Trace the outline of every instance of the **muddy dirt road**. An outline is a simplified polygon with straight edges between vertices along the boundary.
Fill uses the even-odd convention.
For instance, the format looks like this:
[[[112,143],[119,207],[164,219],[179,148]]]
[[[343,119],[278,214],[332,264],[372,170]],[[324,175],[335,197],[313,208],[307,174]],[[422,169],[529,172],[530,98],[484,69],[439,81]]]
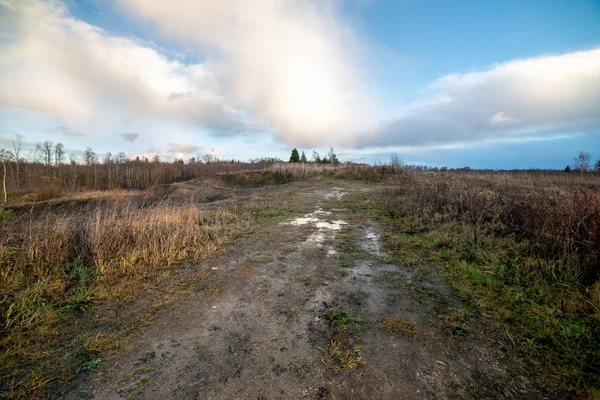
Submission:
[[[335,186],[306,188],[299,192],[303,212],[269,224],[257,234],[242,238],[221,256],[195,267],[189,281],[190,291],[161,309],[153,320],[131,338],[133,344],[105,358],[99,369],[82,378],[62,397],[69,399],[89,398],[102,399],[138,398],[143,399],[334,399],[544,398],[543,394],[503,356],[501,342],[487,335],[485,327],[480,326],[468,331],[453,325],[453,318],[463,305],[433,266],[407,267],[390,263],[382,243],[383,227],[365,215],[349,212],[344,202],[345,198],[361,192],[377,193],[373,188]]]

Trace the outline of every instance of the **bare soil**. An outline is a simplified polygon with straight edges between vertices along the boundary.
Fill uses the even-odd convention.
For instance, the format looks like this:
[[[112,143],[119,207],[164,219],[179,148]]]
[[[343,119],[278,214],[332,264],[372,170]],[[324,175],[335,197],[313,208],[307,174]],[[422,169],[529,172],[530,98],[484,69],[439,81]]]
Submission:
[[[376,399],[516,398],[527,399],[552,397],[521,371],[514,362],[505,338],[493,334],[482,320],[472,319],[466,324],[457,320],[464,306],[436,268],[427,264],[411,267],[391,263],[382,244],[383,227],[363,214],[349,211],[343,204],[344,197],[363,190],[377,196],[377,189],[357,184],[335,183],[298,186],[295,191],[297,213],[269,222],[262,228],[230,245],[222,255],[185,269],[181,285],[186,289],[166,299],[147,322],[139,325],[119,350],[105,356],[97,370],[80,376],[72,386],[55,395],[67,399],[93,398],[98,399],[168,399],[172,398],[199,399]],[[327,319],[333,312],[343,312],[357,320],[345,328],[336,327]],[[331,348],[339,344],[356,363],[336,364]],[[160,289],[146,296],[161,296]]]

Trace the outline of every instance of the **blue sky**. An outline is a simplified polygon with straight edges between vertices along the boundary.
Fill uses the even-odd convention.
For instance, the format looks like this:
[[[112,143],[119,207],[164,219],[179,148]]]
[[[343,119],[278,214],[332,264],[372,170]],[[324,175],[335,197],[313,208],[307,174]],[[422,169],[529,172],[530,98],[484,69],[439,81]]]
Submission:
[[[92,0],[0,0],[0,125],[0,148],[10,148],[10,141],[19,133],[28,147],[44,139],[62,143],[76,156],[88,145],[99,153],[124,151],[131,156],[160,154],[164,159],[187,158],[208,153],[227,158],[248,159],[262,156],[287,158],[291,147],[324,153],[333,145],[343,159],[368,162],[386,161],[395,152],[410,163],[437,166],[485,168],[564,168],[581,149],[590,152],[595,161],[600,154],[600,1],[502,1],[340,0],[334,1],[290,0],[242,2],[237,0],[152,2],[143,0],[106,1]]]

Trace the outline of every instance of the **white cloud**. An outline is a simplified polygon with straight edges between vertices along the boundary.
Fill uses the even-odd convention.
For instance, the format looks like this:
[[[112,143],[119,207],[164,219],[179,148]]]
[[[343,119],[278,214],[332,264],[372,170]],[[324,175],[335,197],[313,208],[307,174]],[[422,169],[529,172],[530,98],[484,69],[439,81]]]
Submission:
[[[397,118],[386,124],[370,130],[359,141],[349,140],[348,144],[359,147],[396,145],[409,146],[432,146],[463,143],[512,141],[519,138],[551,136],[568,133],[574,134],[584,130],[598,129],[600,122],[600,48],[560,55],[517,60],[496,65],[484,71],[464,74],[451,74],[440,79],[428,88],[429,97],[406,107]]]
[[[188,144],[173,143],[169,143],[168,146],[168,153],[189,154],[199,152],[201,149],[198,145]]]
[[[267,124],[278,139],[289,144],[308,146],[338,142],[343,137],[370,126],[377,117],[378,107],[367,89],[359,57],[361,49],[351,29],[340,20],[334,2],[329,0],[265,0],[243,1],[234,0],[204,1],[175,0],[169,1],[125,0],[116,3],[135,16],[152,20],[163,34],[197,50],[200,49],[211,55],[208,65],[218,78],[226,95],[232,102]],[[185,91],[174,91],[170,98],[174,100],[188,97]]]
[[[514,124],[520,122],[518,119],[512,117],[501,111],[494,115],[490,118],[490,125],[495,126],[504,126]]]
[[[0,42],[0,105],[35,110],[50,113],[68,121],[79,122],[90,121],[106,105],[119,108],[125,117],[129,114],[172,117],[222,132],[243,131],[251,128],[250,122],[243,118],[221,95],[222,90],[215,76],[202,64],[185,64],[170,60],[150,46],[138,40],[110,35],[101,29],[71,17],[64,3],[56,0],[47,2],[35,0],[0,0],[0,25],[11,34],[12,40]],[[172,93],[187,93],[185,97],[173,102]]]
[[[50,133],[56,133],[64,136],[79,137],[83,137],[87,136],[83,133],[76,131],[73,130],[65,126],[59,126],[59,127],[51,129],[47,129],[43,132]]]
[[[183,50],[206,59],[201,63],[183,64],[181,53],[164,50],[152,43],[114,35],[71,16],[61,0],[0,0],[0,106],[30,109],[64,119],[64,126],[73,126],[92,137],[108,132],[142,131],[145,145],[165,146],[167,141],[191,142],[189,124],[220,134],[268,132],[280,142],[303,148],[333,145],[354,148],[393,146],[456,146],[480,142],[496,142],[561,135],[600,126],[600,49],[506,62],[479,72],[446,75],[428,87],[424,98],[401,109],[396,115],[383,117],[384,110],[371,93],[361,53],[365,50],[351,28],[342,21],[335,0],[173,1],[129,0],[114,2],[134,18],[150,19],[166,37],[179,42]],[[131,125],[123,129],[116,121]],[[158,124],[167,129],[149,129]]]

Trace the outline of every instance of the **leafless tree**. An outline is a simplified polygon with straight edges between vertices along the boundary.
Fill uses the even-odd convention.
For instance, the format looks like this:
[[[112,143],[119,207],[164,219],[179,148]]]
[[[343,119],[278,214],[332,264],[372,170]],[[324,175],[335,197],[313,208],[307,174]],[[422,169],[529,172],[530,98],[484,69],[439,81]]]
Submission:
[[[582,174],[587,171],[588,171],[590,167],[591,157],[589,153],[582,151],[581,151],[578,156],[579,157],[574,158],[574,168],[575,170],[579,170]]]
[[[85,165],[90,166],[97,164],[98,160],[96,153],[93,151],[91,147],[87,147],[85,151],[84,152],[84,156],[83,158]]]
[[[52,141],[47,141],[36,144],[36,151],[44,164],[49,167],[52,165],[52,161],[54,153],[54,147]]]
[[[311,158],[313,162],[318,163],[320,162],[320,156],[318,152],[317,151],[313,151],[312,153],[312,157]]]
[[[404,167],[404,162],[401,157],[397,154],[392,154],[390,157],[390,166],[397,168],[401,168]]]
[[[0,161],[2,162],[3,170],[3,202],[6,203],[7,201],[6,176],[7,176],[6,163],[9,159],[11,156],[11,154],[3,149],[0,149]]]
[[[59,165],[63,162],[65,155],[64,145],[61,143],[57,143],[54,148],[54,151],[55,165]]]
[[[16,165],[16,174],[15,185],[17,189],[20,187],[20,169],[21,155],[23,144],[23,136],[18,134],[17,134],[15,138],[12,142],[14,161]]]
[[[93,166],[94,176],[94,189],[98,189],[97,182],[97,170],[98,158],[96,154],[92,149],[91,147],[87,147],[85,151],[84,152],[84,162],[87,167]]]
[[[121,152],[117,154],[115,158],[115,162],[118,164],[122,164],[126,162],[128,160],[125,153],[123,152]]]

